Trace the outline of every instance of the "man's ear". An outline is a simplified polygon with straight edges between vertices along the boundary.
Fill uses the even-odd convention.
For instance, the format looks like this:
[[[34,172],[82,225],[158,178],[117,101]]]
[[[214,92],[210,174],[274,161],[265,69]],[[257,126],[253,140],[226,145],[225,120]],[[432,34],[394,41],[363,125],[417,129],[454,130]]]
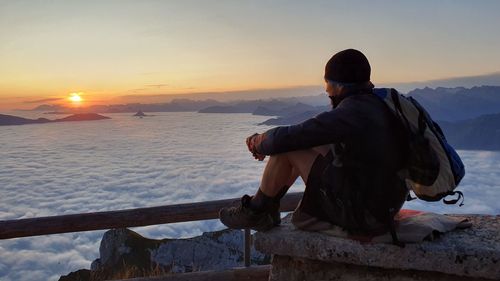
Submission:
[[[336,95],[340,95],[345,91],[345,87],[339,84],[334,84],[336,85],[333,85],[334,94]]]

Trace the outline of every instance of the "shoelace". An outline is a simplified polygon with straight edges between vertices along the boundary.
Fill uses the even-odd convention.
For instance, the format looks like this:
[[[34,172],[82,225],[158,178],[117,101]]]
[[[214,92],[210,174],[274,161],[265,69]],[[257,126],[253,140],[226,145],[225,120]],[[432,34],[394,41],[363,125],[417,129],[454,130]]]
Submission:
[[[247,195],[245,195],[241,200],[240,204],[238,207],[234,207],[229,210],[229,215],[233,216],[240,213],[245,212],[245,209],[249,209],[249,204],[251,199],[251,197]],[[248,206],[246,206],[247,204]]]

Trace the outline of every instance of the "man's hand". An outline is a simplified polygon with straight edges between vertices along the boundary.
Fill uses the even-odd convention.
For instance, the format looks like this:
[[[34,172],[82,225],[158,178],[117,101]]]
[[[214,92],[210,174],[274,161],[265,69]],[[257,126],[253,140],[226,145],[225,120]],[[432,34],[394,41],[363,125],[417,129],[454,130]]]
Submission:
[[[263,161],[264,160],[266,156],[258,153],[257,151],[257,147],[256,146],[264,139],[264,135],[255,133],[256,134],[254,134],[246,139],[246,143],[249,150],[252,153],[253,157],[259,161]]]

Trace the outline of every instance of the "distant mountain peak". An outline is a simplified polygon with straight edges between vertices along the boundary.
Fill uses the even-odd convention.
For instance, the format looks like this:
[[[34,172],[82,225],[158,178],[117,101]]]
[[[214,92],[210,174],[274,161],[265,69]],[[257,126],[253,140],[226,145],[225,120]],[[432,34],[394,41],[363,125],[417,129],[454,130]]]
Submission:
[[[42,104],[30,110],[35,111],[57,111],[63,109],[63,107],[58,105],[44,104]]]
[[[75,114],[68,116],[64,118],[51,120],[45,118],[31,119],[14,116],[10,115],[6,115],[0,114],[0,126],[15,125],[35,124],[39,124],[57,122],[80,121],[92,121],[96,120],[111,119],[108,117],[104,116],[94,113],[81,113],[79,114]]]
[[[443,87],[438,87],[434,89],[428,87],[421,89],[415,89],[407,94],[414,98],[425,107],[434,119],[448,121],[454,121],[474,118],[486,114],[491,114],[500,113],[500,86],[479,86],[470,88],[460,87],[449,88]]]

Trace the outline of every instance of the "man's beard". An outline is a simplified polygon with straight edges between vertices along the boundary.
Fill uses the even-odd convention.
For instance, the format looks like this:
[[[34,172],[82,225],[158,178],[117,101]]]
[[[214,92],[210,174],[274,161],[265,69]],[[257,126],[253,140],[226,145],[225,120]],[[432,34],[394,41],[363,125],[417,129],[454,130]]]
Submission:
[[[342,99],[343,98],[338,95],[334,95],[336,96],[331,96],[330,98],[330,102],[333,110],[334,109],[339,105],[339,104]]]

